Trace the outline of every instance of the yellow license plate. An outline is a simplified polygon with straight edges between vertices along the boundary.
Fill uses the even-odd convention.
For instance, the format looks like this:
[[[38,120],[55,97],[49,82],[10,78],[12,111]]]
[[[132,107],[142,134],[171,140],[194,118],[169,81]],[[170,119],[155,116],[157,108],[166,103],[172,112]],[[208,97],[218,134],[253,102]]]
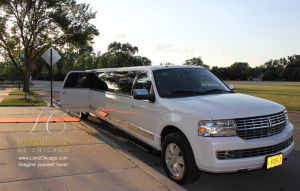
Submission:
[[[278,166],[282,165],[283,159],[283,154],[280,154],[276,155],[267,157],[266,162],[267,163],[266,168],[268,169]]]

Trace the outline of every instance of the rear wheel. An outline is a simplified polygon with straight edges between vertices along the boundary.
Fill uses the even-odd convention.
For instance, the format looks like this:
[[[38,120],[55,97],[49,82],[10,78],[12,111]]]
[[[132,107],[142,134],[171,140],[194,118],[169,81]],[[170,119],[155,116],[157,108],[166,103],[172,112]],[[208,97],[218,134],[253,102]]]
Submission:
[[[166,136],[163,142],[162,149],[162,163],[166,173],[168,177],[174,181],[179,184],[186,184],[194,182],[200,177],[201,173],[196,164],[191,146],[186,138],[182,133],[178,132],[174,132]]]
[[[79,116],[82,120],[86,120],[88,118],[89,114],[85,112],[79,112]]]

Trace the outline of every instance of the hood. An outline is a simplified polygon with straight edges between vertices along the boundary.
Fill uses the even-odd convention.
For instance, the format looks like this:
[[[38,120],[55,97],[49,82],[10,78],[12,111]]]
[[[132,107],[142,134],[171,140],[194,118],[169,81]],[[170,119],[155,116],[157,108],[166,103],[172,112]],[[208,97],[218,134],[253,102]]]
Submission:
[[[222,119],[227,119],[244,118],[249,117],[260,116],[272,114],[282,111],[286,108],[281,105],[271,101],[256,97],[243,94],[235,93],[229,93],[227,94],[217,94],[198,96],[193,97],[177,98],[171,100],[177,102],[178,102],[189,106],[199,110],[211,116],[213,120]]]

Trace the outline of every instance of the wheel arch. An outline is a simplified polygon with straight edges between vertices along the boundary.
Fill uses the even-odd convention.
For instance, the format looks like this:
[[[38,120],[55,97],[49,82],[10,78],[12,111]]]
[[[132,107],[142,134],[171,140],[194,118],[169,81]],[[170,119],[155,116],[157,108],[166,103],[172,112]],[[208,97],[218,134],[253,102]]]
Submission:
[[[186,184],[191,183],[195,181],[200,177],[201,173],[196,163],[196,161],[193,149],[190,142],[185,133],[178,128],[170,125],[171,126],[167,126],[162,130],[161,135],[161,142],[162,146],[161,155],[162,163],[166,173],[169,178],[179,184]],[[176,144],[178,144],[184,157],[184,163],[186,167],[185,166],[184,174],[179,175],[179,178],[172,176],[170,170],[168,172],[168,168],[166,165],[166,160],[165,156],[166,150],[168,143],[173,143],[169,140],[172,139],[174,140]],[[166,139],[166,144],[163,144],[164,139],[171,133],[175,133],[171,137]],[[182,141],[179,140],[184,140]]]
[[[171,125],[167,125],[169,126],[164,127],[160,134],[161,138],[160,144],[162,145],[164,138],[169,134],[174,132],[178,132],[182,133],[185,137],[186,139],[189,143],[190,145],[190,143],[187,137],[183,131],[181,131],[178,127]]]

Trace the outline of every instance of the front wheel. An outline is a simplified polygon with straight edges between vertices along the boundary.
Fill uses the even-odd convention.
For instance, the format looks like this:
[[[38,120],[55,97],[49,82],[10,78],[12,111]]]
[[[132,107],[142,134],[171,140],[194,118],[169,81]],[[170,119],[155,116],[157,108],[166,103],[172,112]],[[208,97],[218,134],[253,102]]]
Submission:
[[[182,133],[178,132],[174,132],[166,136],[163,142],[162,149],[162,163],[166,173],[169,178],[175,182],[179,184],[186,184],[194,182],[200,177],[201,173],[196,164],[191,146],[186,138]]]
[[[82,120],[86,120],[88,118],[89,114],[90,113],[83,112],[79,112],[79,116]]]

